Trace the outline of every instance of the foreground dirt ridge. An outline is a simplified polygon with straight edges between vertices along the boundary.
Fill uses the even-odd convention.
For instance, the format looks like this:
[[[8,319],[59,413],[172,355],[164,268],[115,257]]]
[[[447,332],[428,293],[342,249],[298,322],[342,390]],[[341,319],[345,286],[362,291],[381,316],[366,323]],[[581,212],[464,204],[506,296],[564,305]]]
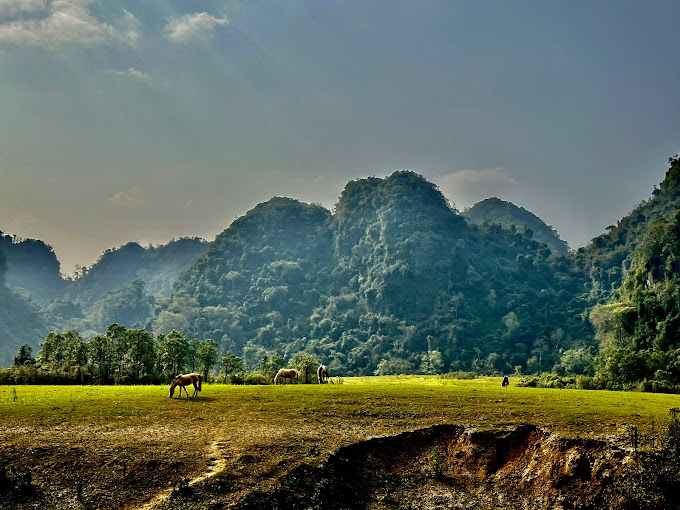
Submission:
[[[621,496],[613,490],[617,483],[626,477],[633,460],[630,455],[601,441],[593,440],[567,439],[532,426],[522,426],[510,432],[473,431],[454,425],[442,425],[361,442],[338,449],[319,470],[310,470],[308,466],[302,466],[281,481],[280,487],[272,494],[253,494],[241,508],[275,507],[283,503],[296,507],[359,508],[369,507],[384,508],[410,507],[418,508],[615,508],[622,504]]]
[[[455,425],[439,425],[423,429],[360,441],[332,452],[319,464],[302,463],[262,484],[254,483],[244,491],[230,492],[228,480],[233,474],[222,472],[196,478],[195,489],[183,495],[177,491],[143,508],[224,508],[251,509],[276,508],[306,509],[403,508],[434,509],[445,508],[516,509],[627,508],[627,495],[621,488],[634,471],[635,460],[631,454],[600,440],[564,438],[531,425],[524,425],[510,431],[478,431]]]

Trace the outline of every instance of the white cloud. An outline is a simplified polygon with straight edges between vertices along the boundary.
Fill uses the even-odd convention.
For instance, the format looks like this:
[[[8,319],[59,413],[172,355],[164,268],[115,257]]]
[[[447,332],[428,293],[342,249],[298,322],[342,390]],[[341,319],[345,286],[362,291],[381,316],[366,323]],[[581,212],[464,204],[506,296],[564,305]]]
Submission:
[[[26,46],[46,48],[56,48],[68,45],[98,45],[123,43],[132,44],[139,38],[139,21],[128,11],[123,10],[123,23],[124,27],[122,31],[114,26],[97,20],[90,12],[89,7],[93,0],[54,0],[46,11],[43,18],[17,18],[0,24],[0,44],[20,46]],[[8,13],[13,0],[0,0],[7,3]]]
[[[172,18],[165,27],[166,35],[172,40],[176,42],[185,42],[193,39],[206,38],[212,35],[217,26],[221,26],[228,25],[231,21],[227,18],[217,18],[205,12],[188,14],[178,18]]]
[[[481,200],[495,196],[501,198],[506,197],[513,192],[517,185],[517,181],[506,174],[504,168],[487,168],[489,169],[474,170],[468,169],[435,178],[435,182],[447,198],[459,208],[469,207]]]
[[[45,0],[0,0],[0,19],[9,18],[28,13],[34,13],[46,10],[46,4]]]
[[[133,67],[131,67],[125,70],[118,70],[110,69],[105,72],[112,76],[120,78],[127,79],[144,83],[149,84],[151,83],[152,79],[150,74],[146,72],[138,70]]]
[[[118,192],[108,199],[109,202],[118,207],[129,208],[138,208],[144,205],[144,201],[139,196],[141,191],[140,188],[134,187],[127,190]]]

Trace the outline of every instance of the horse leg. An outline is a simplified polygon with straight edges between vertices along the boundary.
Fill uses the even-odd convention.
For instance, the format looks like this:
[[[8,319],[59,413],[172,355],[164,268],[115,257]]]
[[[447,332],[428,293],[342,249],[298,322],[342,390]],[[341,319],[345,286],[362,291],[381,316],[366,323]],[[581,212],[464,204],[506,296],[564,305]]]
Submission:
[[[194,392],[192,398],[196,398],[196,397],[198,393],[198,387],[196,382],[193,382],[194,390]]]

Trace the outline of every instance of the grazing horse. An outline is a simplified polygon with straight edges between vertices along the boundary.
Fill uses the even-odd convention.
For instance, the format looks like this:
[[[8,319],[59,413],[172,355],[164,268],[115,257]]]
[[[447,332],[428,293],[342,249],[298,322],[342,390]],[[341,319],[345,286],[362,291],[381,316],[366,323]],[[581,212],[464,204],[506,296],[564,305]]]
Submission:
[[[317,376],[319,385],[320,384],[327,384],[329,381],[329,377],[328,370],[327,366],[326,366],[322,364],[318,367],[317,372]]]
[[[188,399],[189,396],[187,391],[186,386],[193,383],[194,389],[193,397],[196,397],[198,392],[201,391],[202,376],[197,373],[190,373],[176,376],[173,380],[169,388],[169,397],[172,398],[176,387],[179,386],[179,394],[178,398],[181,398],[182,389],[184,389]]]
[[[289,379],[293,382],[297,384],[299,375],[297,370],[293,369],[285,369],[283,368],[279,370],[274,378],[274,385],[282,384],[284,379]]]

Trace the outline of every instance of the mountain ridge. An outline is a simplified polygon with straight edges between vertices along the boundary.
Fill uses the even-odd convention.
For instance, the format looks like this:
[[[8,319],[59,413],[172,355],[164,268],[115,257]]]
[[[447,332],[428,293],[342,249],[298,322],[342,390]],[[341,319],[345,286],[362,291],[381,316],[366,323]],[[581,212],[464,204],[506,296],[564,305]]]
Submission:
[[[472,222],[478,224],[484,221],[501,224],[505,228],[515,227],[525,232],[531,230],[533,237],[546,244],[553,250],[559,253],[567,253],[571,250],[568,245],[551,226],[547,225],[537,216],[524,208],[507,201],[502,200],[496,197],[490,197],[475,204],[470,208],[465,210],[462,215]]]

